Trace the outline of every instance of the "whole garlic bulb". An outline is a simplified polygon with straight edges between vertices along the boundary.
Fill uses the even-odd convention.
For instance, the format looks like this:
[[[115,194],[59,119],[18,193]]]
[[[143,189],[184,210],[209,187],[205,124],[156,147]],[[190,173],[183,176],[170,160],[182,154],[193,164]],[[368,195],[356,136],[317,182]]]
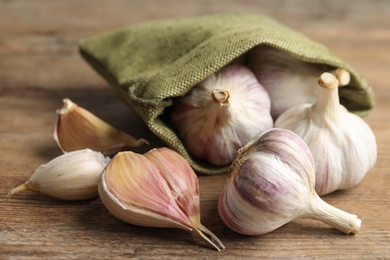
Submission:
[[[377,156],[377,149],[375,136],[368,124],[361,118],[356,115],[351,113],[343,106],[339,103],[338,88],[338,81],[331,73],[323,73],[318,81],[320,86],[318,96],[318,101],[314,104],[304,104],[298,105],[286,111],[279,117],[275,123],[276,127],[288,129],[299,135],[308,145],[313,155],[316,167],[316,180],[315,189],[319,195],[324,195],[340,189],[347,189],[359,184],[370,169],[375,165]]]
[[[47,163],[42,165],[33,173],[28,181],[13,189],[9,192],[8,196],[26,190],[32,190],[64,200],[84,200],[98,197],[98,181],[101,173],[105,166],[109,163],[110,159],[99,152],[96,152],[89,149],[84,149],[62,154]]]
[[[270,102],[269,97],[266,91],[258,82],[256,78],[248,68],[238,64],[229,64],[218,72],[210,76],[193,88],[174,105],[171,115],[172,122],[189,154],[195,158],[203,159],[214,165],[226,165],[232,162],[236,154],[237,150],[250,140],[257,133],[273,126],[273,122],[270,112]]]
[[[317,89],[315,86],[318,75],[327,70],[325,66],[301,61],[291,56],[286,53],[271,47],[264,45],[260,45],[250,51],[249,56],[248,66],[254,73],[259,81],[267,91],[271,100],[271,114],[275,120],[282,112],[293,106],[303,103],[315,103],[317,95]]]
[[[263,132],[242,148],[229,170],[229,177],[219,199],[218,206],[219,215],[227,226],[236,232],[248,235],[261,235],[272,231],[297,218],[308,218],[322,221],[336,228],[345,233],[358,233],[362,221],[355,216],[338,209],[324,202],[316,193],[314,189],[315,175],[315,165],[310,151],[306,144],[299,136],[288,130],[274,128]]]

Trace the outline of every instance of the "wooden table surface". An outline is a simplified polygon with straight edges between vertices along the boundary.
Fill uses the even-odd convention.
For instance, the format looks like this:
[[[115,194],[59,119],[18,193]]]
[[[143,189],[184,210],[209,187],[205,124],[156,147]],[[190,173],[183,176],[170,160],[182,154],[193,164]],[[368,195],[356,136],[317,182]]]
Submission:
[[[0,259],[122,259],[126,258],[167,259],[201,258],[206,259],[264,258],[277,259],[390,259],[390,84],[387,78],[390,74],[390,1],[347,0],[317,1],[307,0],[291,1],[277,0],[273,1],[251,0],[143,1],[61,0],[0,0],[0,245]],[[361,232],[356,235],[344,235],[325,224],[312,220],[296,220],[266,235],[253,237],[237,234],[223,225],[217,214],[216,203],[226,176],[200,176],[201,210],[203,224],[208,227],[224,242],[226,249],[220,252],[214,250],[196,234],[180,230],[146,228],[129,225],[114,218],[105,208],[99,199],[79,202],[64,202],[32,192],[19,193],[5,200],[9,190],[27,180],[38,166],[61,154],[53,138],[53,129],[56,117],[55,110],[62,105],[62,99],[68,97],[113,125],[138,137],[148,137],[154,146],[161,145],[136,115],[125,106],[108,85],[79,55],[77,46],[80,39],[128,25],[157,19],[219,13],[225,12],[243,12],[265,14],[324,44],[363,75],[372,86],[376,96],[376,108],[365,118],[376,134],[378,146],[378,160],[375,167],[357,187],[347,191],[337,192],[324,197],[325,201],[341,209],[358,215],[362,220]]]

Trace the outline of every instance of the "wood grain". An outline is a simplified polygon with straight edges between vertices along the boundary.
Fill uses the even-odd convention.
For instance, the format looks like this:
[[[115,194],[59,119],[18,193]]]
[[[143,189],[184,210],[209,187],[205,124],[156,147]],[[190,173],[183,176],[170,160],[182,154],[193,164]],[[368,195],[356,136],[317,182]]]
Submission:
[[[347,1],[312,1],[308,0],[288,1],[241,0],[189,1],[169,0],[165,1],[85,0],[53,1],[45,0],[0,0],[0,184],[0,259],[120,259],[131,258],[154,259],[231,259],[254,258],[277,259],[390,259],[390,89],[387,78],[390,67],[390,3],[386,1],[351,0]],[[363,220],[361,232],[354,236],[347,236],[318,221],[301,219],[294,221],[269,234],[253,237],[240,235],[226,228],[218,217],[216,204],[226,176],[199,176],[200,182],[202,222],[223,241],[227,249],[220,252],[215,251],[194,233],[171,229],[156,229],[133,226],[117,220],[105,209],[99,199],[80,202],[63,202],[31,192],[18,194],[9,199],[5,199],[9,190],[25,181],[38,166],[61,154],[52,137],[56,115],[55,110],[60,107],[62,98],[68,97],[115,126],[136,136],[149,138],[155,146],[163,145],[149,131],[139,118],[122,103],[106,82],[95,73],[78,55],[77,44],[80,39],[127,25],[158,19],[217,13],[224,12],[244,12],[265,14],[328,46],[335,53],[358,70],[371,84],[376,95],[376,108],[365,118],[376,134],[378,146],[378,160],[376,166],[357,187],[347,191],[340,191],[324,197],[327,202],[344,210],[358,215]]]

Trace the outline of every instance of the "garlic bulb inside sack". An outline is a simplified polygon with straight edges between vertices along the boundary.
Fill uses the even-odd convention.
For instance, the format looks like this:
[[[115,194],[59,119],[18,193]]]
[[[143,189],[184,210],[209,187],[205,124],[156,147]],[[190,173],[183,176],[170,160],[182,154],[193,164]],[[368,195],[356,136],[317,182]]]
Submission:
[[[63,154],[55,158],[47,163],[40,166],[32,175],[28,181],[13,189],[9,192],[8,196],[26,190],[38,191],[39,192],[63,200],[84,200],[98,197],[98,182],[101,172],[111,159],[104,156],[99,152],[96,152],[89,149],[84,149]]]
[[[238,149],[248,142],[257,133],[273,126],[273,122],[270,112],[270,102],[268,94],[264,88],[259,84],[256,78],[248,68],[238,64],[230,64],[221,69],[220,71],[211,75],[194,87],[185,95],[177,100],[173,107],[171,114],[171,120],[189,154],[193,157],[205,160],[212,164],[220,166],[230,164],[236,155]]]
[[[339,103],[338,86],[338,81],[331,73],[323,73],[318,81],[319,85],[318,100],[315,104],[303,104],[293,107],[285,112],[276,120],[275,125],[277,127],[288,129],[299,135],[308,145],[313,155],[316,166],[316,180],[315,189],[319,195],[324,195],[340,189],[349,189],[360,183],[367,173],[372,169],[376,162],[377,156],[377,148],[375,135],[369,126],[363,119],[356,115],[351,113],[343,106]]]
[[[291,56],[284,52],[265,45],[260,45],[252,49],[248,54],[248,66],[254,73],[259,81],[267,91],[271,100],[271,113],[274,120],[283,112],[292,106],[304,103],[315,103],[317,96],[317,88],[315,87],[318,76],[325,71],[331,70],[327,66],[319,64],[315,64],[301,61]],[[344,73],[340,74],[337,70],[332,70],[334,74],[342,77],[342,83],[345,85],[349,84],[349,74]]]
[[[297,135],[289,130],[274,128],[263,132],[242,148],[229,170],[229,177],[225,185],[218,202],[218,212],[224,223],[231,229],[239,233],[249,235],[261,235],[272,231],[297,218],[306,218],[318,220],[328,224],[347,234],[351,233],[355,234],[360,230],[361,220],[355,215],[349,214],[326,203],[317,195],[314,189],[315,175],[315,165],[310,151],[305,142]]]
[[[187,161],[177,153],[171,150],[164,148],[159,148],[142,155],[131,152],[120,152],[115,156],[102,173],[99,183],[99,194],[102,201],[105,206],[114,216],[123,221],[131,224],[148,227],[171,228],[177,228],[196,232],[218,250],[225,247],[218,238],[200,223],[199,192],[197,177]],[[206,236],[205,234],[209,235],[211,239]]]

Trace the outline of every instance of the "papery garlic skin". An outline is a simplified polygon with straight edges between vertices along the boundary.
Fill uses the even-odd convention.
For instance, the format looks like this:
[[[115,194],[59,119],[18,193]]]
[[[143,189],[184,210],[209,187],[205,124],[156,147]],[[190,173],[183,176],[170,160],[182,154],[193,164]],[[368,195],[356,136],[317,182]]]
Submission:
[[[201,223],[200,214],[200,199],[198,178],[194,171],[186,160],[178,153],[168,148],[163,147],[161,148],[154,149],[144,154],[150,161],[156,165],[164,179],[166,180],[170,188],[172,194],[176,202],[180,208],[189,218],[198,233],[201,236],[218,250],[226,248],[221,241],[209,230]],[[210,240],[205,234],[209,235],[213,241]]]
[[[314,191],[315,173],[314,174],[315,165],[309,149],[302,139],[291,131],[283,129],[271,129],[265,131],[257,136],[239,151],[239,154],[229,170],[229,176],[218,202],[218,212],[224,223],[233,230],[239,233],[249,235],[261,235],[272,231],[297,218],[308,218],[320,220],[346,233],[356,233],[360,230],[361,221],[354,215],[348,214],[325,203]]]
[[[326,66],[304,62],[293,57],[284,52],[266,45],[260,45],[251,50],[248,54],[249,59],[248,66],[256,76],[258,80],[267,91],[271,100],[271,115],[275,119],[286,110],[293,106],[303,103],[315,103],[317,96],[316,82],[318,77],[322,72],[329,70]]]
[[[268,94],[264,88],[259,84],[256,78],[248,68],[238,64],[232,64],[225,67],[218,72],[211,75],[202,82],[195,86],[184,96],[180,98],[173,108],[171,115],[171,119],[173,124],[177,130],[179,136],[190,155],[196,158],[205,160],[214,165],[226,165],[230,163],[236,155],[237,150],[245,144],[257,133],[273,126],[273,122],[270,112],[270,102]]]
[[[276,120],[275,125],[277,127],[288,129],[299,135],[308,145],[313,155],[316,167],[316,182],[315,186],[316,192],[320,195],[325,195],[340,189],[348,189],[356,186],[375,165],[377,157],[377,148],[375,135],[367,123],[361,118],[356,115],[351,113],[343,106],[339,102],[337,78],[328,73],[323,73],[321,77],[322,84],[327,84],[329,87],[319,87],[318,100],[315,104],[302,104],[294,107],[286,111]]]
[[[94,198],[98,196],[98,182],[101,172],[111,159],[99,153],[88,149],[84,149],[63,154],[55,158],[47,163],[40,166],[32,175],[28,181],[12,190],[9,194],[9,196],[24,190],[29,190],[38,191],[43,194],[49,195],[56,198],[64,200],[85,200]]]
[[[158,168],[144,156],[128,151],[130,152],[120,152],[114,156],[112,160],[104,170],[99,181],[99,195],[103,203],[112,214],[123,221],[137,225],[153,227],[170,227],[187,229],[191,229],[191,223],[177,205],[170,192],[169,186],[165,180],[160,174]]]
[[[125,222],[136,225],[149,227],[172,228],[178,228],[190,231],[197,231],[200,235],[217,249],[224,248],[219,239],[200,223],[199,192],[197,177],[185,159],[175,152],[166,148],[159,148],[142,155],[131,152],[121,152],[117,154],[103,172],[99,181],[99,194],[103,203],[112,214],[119,219]],[[203,232],[211,236],[213,240],[217,241],[218,246],[203,234]]]
[[[79,106],[67,98],[63,100],[63,107],[57,110],[57,118],[54,133],[54,138],[62,151],[66,152],[89,148],[96,151],[99,151],[106,155],[111,156],[118,152],[128,147],[136,147],[149,143],[143,139],[137,139],[115,128],[85,109]]]
[[[195,173],[187,161],[180,155],[176,152],[168,148],[163,147],[161,148],[154,149],[144,154],[153,164],[157,166],[162,177],[166,180],[168,185],[175,200],[181,209],[187,216],[191,217],[200,218],[200,200],[198,179]]]

